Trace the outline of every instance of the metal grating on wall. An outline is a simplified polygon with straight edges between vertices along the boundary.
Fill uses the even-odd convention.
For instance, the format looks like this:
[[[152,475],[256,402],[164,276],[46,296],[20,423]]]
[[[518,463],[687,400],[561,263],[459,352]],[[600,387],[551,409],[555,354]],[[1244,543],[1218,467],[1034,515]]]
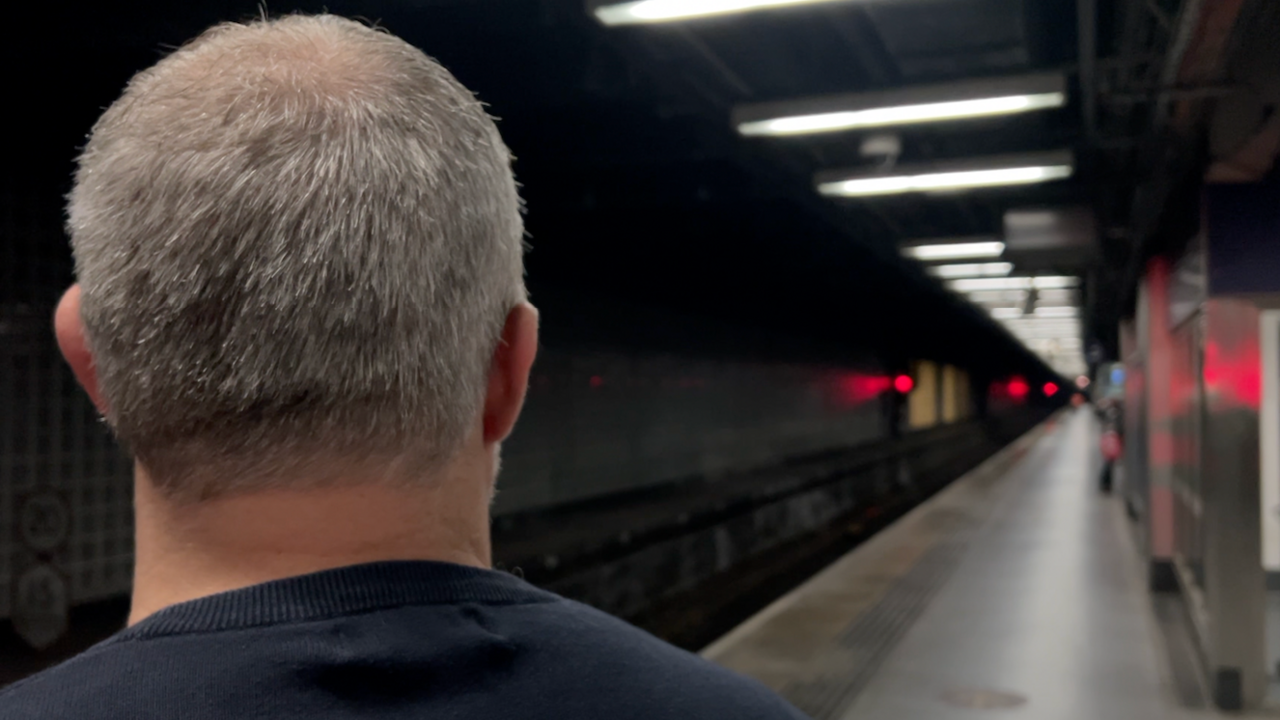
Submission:
[[[48,339],[48,313],[20,312],[10,307],[0,317],[4,341],[0,349],[0,401],[7,411],[0,414],[0,527],[6,530],[0,533],[0,618],[10,615],[16,602],[17,579],[35,565],[48,565],[63,579],[67,603],[73,605],[126,593],[131,582],[132,551],[131,461],[120,451]]]
[[[0,619],[25,614],[28,624],[14,623],[27,639],[51,636],[70,606],[127,593],[131,583],[133,552],[132,532],[131,461],[120,451],[59,355],[52,334],[53,305],[71,279],[71,266],[67,242],[61,231],[61,198],[55,194],[27,192],[8,182],[0,193],[0,344]]]

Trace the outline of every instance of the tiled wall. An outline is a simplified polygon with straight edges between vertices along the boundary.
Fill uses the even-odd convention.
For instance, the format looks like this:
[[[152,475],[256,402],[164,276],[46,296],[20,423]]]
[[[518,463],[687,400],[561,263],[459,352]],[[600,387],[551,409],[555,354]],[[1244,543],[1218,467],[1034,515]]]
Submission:
[[[50,332],[45,314],[17,316],[11,311],[0,316],[6,329],[0,349],[0,497],[0,618],[8,614],[13,592],[10,581],[35,562],[46,561],[63,575],[71,605],[124,593],[129,586],[132,560],[131,462],[118,449],[48,338]],[[34,531],[37,543],[27,542]],[[47,542],[37,534],[46,533]]]

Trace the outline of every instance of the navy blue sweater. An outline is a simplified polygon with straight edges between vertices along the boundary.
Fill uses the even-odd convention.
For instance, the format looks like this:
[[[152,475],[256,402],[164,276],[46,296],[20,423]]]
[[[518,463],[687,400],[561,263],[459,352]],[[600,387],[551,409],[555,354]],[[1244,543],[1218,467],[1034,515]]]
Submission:
[[[0,691],[0,719],[17,720],[36,718],[91,720],[208,720],[215,719],[328,720],[338,718],[418,719],[685,720],[692,718],[797,719],[804,717],[764,687],[668,645],[608,615],[535,588],[508,574],[434,562],[388,562],[349,567],[281,580],[194,600],[164,609],[68,661]]]

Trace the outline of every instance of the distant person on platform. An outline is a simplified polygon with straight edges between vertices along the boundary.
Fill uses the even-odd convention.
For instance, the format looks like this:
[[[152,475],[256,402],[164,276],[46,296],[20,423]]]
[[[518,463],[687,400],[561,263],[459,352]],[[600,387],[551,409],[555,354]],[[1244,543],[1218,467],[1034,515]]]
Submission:
[[[79,283],[67,292],[56,313],[57,338],[70,367],[136,461],[136,576],[128,629],[61,665],[0,691],[0,718],[144,720],[392,718],[659,720],[802,717],[768,690],[605,615],[490,569],[489,511],[500,448],[520,412],[537,343],[537,315],[523,288],[521,208],[505,145],[480,103],[443,68],[407,43],[385,32],[332,16],[294,17],[215,27],[134,78],[92,129],[69,199],[69,227]]]

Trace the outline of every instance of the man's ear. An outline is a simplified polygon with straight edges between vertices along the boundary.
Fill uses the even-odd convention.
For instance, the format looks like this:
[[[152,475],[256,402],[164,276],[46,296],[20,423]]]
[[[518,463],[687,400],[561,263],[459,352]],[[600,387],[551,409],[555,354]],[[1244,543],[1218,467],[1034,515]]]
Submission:
[[[106,415],[107,407],[103,399],[98,382],[95,363],[86,338],[85,329],[80,313],[81,287],[74,283],[64,294],[57,307],[54,319],[55,333],[58,345],[75,376],[101,414]]]
[[[538,314],[536,309],[528,303],[522,303],[511,310],[507,317],[499,344],[495,351],[491,364],[483,417],[483,438],[486,445],[501,442],[510,434],[520,413],[527,390],[530,371],[536,355],[538,340]]]

